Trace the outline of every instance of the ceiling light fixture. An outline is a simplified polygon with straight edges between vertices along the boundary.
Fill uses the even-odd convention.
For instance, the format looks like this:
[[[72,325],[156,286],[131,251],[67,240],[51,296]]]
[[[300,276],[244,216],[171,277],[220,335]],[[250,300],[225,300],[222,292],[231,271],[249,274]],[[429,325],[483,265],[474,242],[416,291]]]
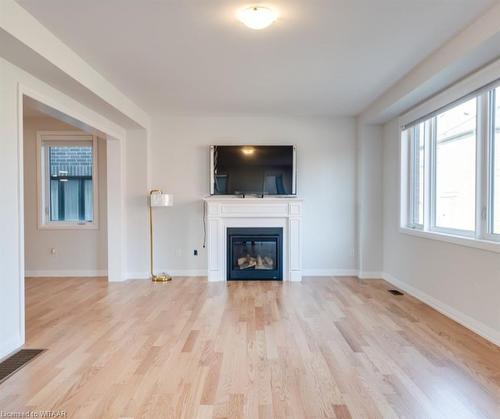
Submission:
[[[244,24],[248,27],[255,30],[260,30],[265,28],[269,26],[278,18],[277,12],[267,7],[259,6],[251,6],[240,10],[237,15],[238,19]]]
[[[250,155],[254,154],[255,150],[253,147],[242,147],[242,149],[241,150],[244,155]]]

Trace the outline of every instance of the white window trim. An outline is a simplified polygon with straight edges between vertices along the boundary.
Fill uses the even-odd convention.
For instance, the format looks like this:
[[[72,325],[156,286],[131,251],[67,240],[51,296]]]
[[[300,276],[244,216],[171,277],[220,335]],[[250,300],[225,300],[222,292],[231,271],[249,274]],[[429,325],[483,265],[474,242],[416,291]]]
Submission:
[[[408,136],[403,135],[404,130],[400,129],[401,182],[400,187],[400,232],[408,235],[451,243],[462,246],[471,247],[493,252],[500,253],[500,234],[491,233],[492,229],[493,205],[492,195],[491,174],[493,154],[492,148],[494,139],[493,122],[490,118],[492,105],[489,92],[500,85],[500,82],[490,86],[488,91],[478,92],[477,107],[476,168],[476,226],[475,231],[466,231],[437,227],[435,223],[435,186],[432,179],[435,181],[434,147],[427,142],[432,140],[426,137],[424,176],[424,187],[427,192],[424,193],[424,226],[416,225],[410,225],[409,199],[410,193],[410,154]],[[443,98],[454,98],[458,86],[454,86],[431,100],[427,104],[419,105],[418,113],[430,113],[434,110],[428,106],[438,103],[443,106]],[[408,124],[409,118],[417,116],[414,109],[400,119],[400,126]],[[491,83],[491,79],[485,81],[484,85]],[[472,79],[477,83],[477,74]],[[435,129],[432,122],[429,130]],[[495,77],[498,81],[498,71]]]
[[[98,219],[98,168],[97,137],[91,134],[87,134],[79,131],[37,131],[36,155],[37,165],[37,208],[38,230],[94,230],[99,228]],[[46,205],[47,198],[46,194],[45,169],[45,157],[42,151],[42,147],[44,143],[59,143],[62,145],[74,145],[83,141],[87,142],[92,141],[93,164],[92,168],[93,202],[93,221],[91,222],[49,221],[47,220]]]
[[[488,110],[485,114],[482,123],[482,128],[485,133],[485,145],[483,150],[485,163],[482,175],[484,178],[483,184],[484,186],[481,213],[483,220],[483,235],[486,239],[500,241],[500,234],[493,233],[494,225],[493,219],[494,217],[494,186],[492,181],[494,176],[494,156],[495,126],[493,95],[489,94],[483,101],[483,107]],[[500,96],[495,99],[500,101]]]
[[[452,234],[448,234],[443,232],[427,231],[418,230],[407,227],[400,227],[399,232],[412,236],[446,242],[462,246],[475,248],[496,253],[500,253],[500,242],[483,239],[478,239],[473,237],[457,236]]]
[[[417,179],[418,165],[415,164],[415,159],[417,154],[416,145],[416,139],[417,136],[414,128],[409,132],[409,137],[408,168],[409,172],[408,177],[408,225],[412,228],[419,229],[423,229],[423,224],[415,222],[416,216],[418,209],[417,201],[416,196],[415,187],[417,183]]]

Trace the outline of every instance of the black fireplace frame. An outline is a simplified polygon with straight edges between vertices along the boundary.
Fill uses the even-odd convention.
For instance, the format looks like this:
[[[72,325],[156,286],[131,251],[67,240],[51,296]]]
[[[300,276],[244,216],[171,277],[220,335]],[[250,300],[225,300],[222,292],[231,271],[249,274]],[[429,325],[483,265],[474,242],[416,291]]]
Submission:
[[[283,227],[228,227],[226,231],[227,243],[227,263],[226,276],[228,281],[233,280],[283,280]],[[277,243],[277,265],[276,269],[270,270],[235,270],[232,265],[233,257],[233,239],[253,238],[254,236],[256,240],[264,238],[274,238]]]

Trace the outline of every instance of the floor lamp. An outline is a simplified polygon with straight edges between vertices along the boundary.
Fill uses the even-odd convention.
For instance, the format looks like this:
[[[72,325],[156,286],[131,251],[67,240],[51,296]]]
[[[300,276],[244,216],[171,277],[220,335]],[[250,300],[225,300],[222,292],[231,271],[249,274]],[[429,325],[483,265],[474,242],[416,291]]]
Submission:
[[[171,276],[165,273],[154,274],[154,251],[153,228],[153,207],[168,207],[173,205],[173,197],[171,194],[167,194],[163,193],[160,189],[154,189],[150,191],[149,208],[150,236],[150,266],[151,280],[154,282],[166,282],[171,280],[173,278]]]

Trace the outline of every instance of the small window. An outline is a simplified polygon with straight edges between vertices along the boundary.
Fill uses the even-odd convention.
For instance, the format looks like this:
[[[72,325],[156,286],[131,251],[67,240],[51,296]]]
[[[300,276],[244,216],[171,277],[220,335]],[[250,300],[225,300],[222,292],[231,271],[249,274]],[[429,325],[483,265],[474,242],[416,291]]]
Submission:
[[[97,152],[96,145],[96,138],[90,135],[70,133],[39,133],[38,138],[40,177],[39,181],[40,197],[40,226],[60,228],[69,227],[96,227],[97,190],[96,165]]]
[[[434,221],[435,227],[439,229],[475,232],[476,182],[476,153],[477,99],[473,98],[440,114],[435,117],[435,139],[433,148],[435,157]]]

